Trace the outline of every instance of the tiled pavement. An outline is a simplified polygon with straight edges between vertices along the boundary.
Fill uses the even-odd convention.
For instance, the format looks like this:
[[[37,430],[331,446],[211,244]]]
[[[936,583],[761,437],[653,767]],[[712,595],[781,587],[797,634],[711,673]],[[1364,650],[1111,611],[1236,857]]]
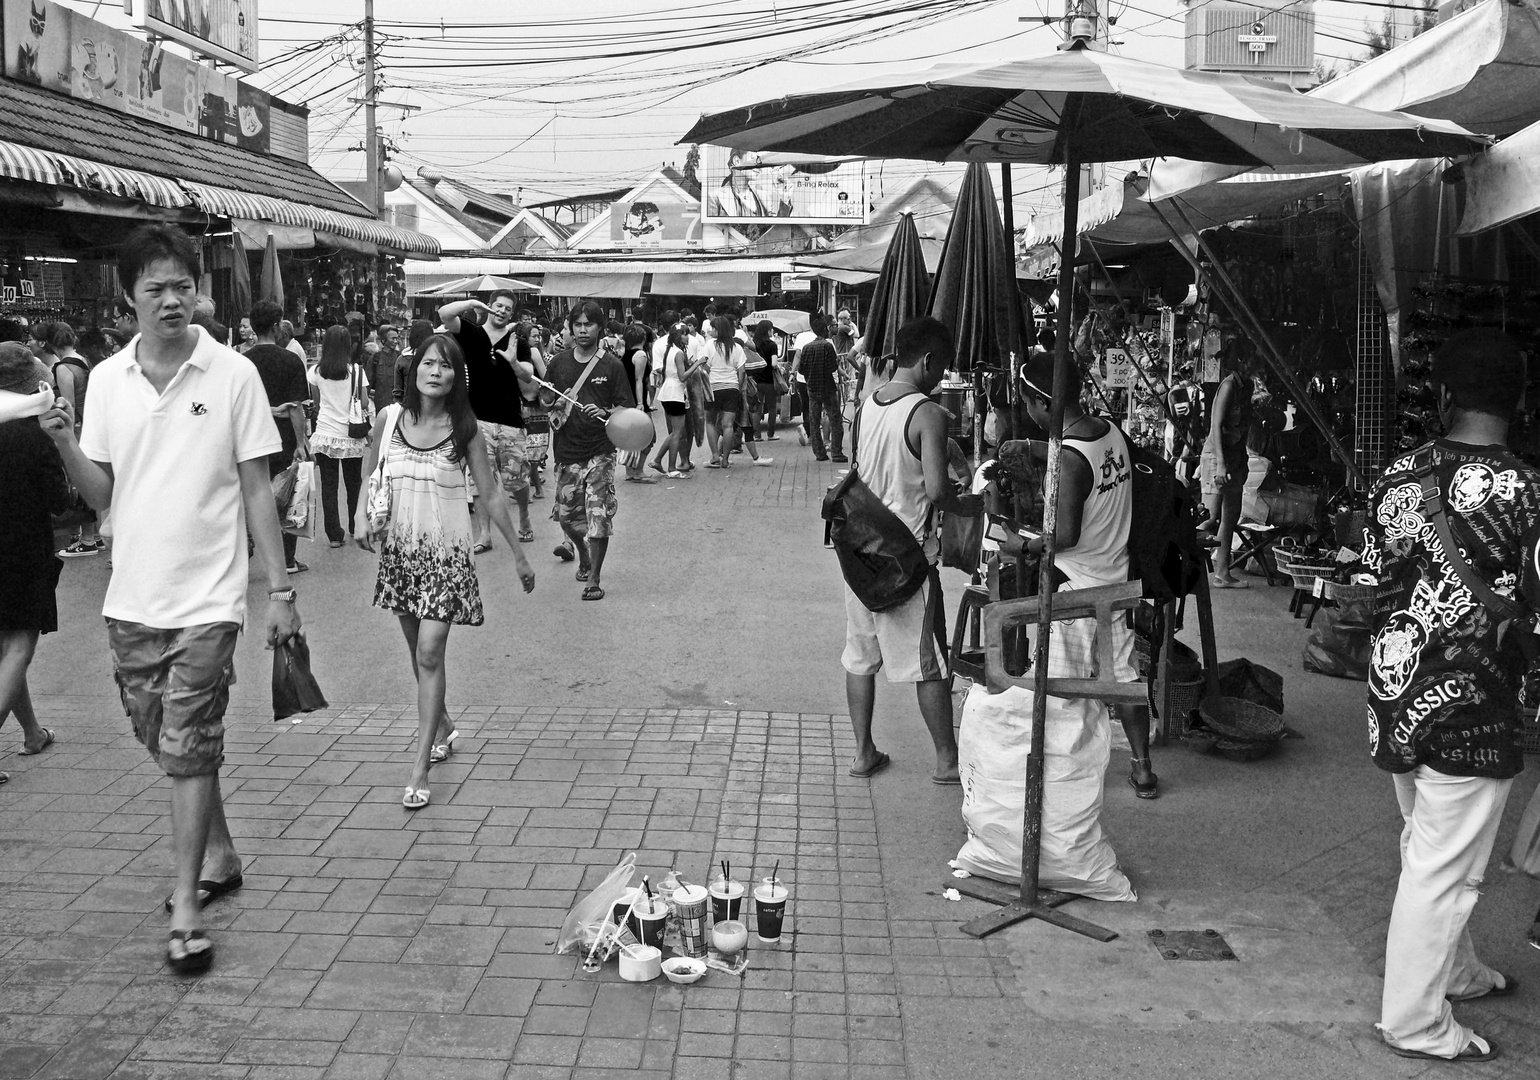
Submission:
[[[845,777],[851,739],[843,716],[690,710],[463,709],[455,758],[432,771],[433,805],[412,815],[398,805],[415,722],[398,707],[351,705],[278,726],[251,710],[231,712],[223,783],[232,827],[246,858],[245,888],[206,910],[219,953],[212,974],[179,980],[162,967],[169,854],[166,784],[103,699],[49,700],[45,720],[61,728],[61,742],[39,759],[12,760],[0,849],[0,1077],[112,1078],[667,1077],[688,1080],[905,1076],[899,993],[1006,996],[1013,977],[1004,945],[963,939],[952,923],[894,922],[885,903],[870,786]],[[591,976],[551,949],[566,911],[630,849],[657,881],[672,867],[699,882],[717,857],[765,872],[776,859],[795,896],[781,946],[751,945],[750,966],[741,978],[714,971],[695,986],[620,983],[613,966]]]

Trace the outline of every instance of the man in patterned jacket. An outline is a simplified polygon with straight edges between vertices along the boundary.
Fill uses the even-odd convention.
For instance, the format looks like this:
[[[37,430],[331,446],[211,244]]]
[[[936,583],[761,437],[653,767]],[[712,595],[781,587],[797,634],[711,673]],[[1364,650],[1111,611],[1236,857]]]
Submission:
[[[1513,778],[1522,768],[1519,697],[1535,620],[1515,594],[1540,528],[1540,474],[1506,450],[1508,427],[1526,382],[1523,359],[1514,340],[1495,330],[1468,330],[1453,335],[1437,353],[1432,370],[1447,435],[1395,461],[1371,492],[1364,561],[1379,579],[1369,680],[1368,729],[1374,762],[1392,775],[1403,818],[1402,869],[1388,933],[1380,1031],[1389,1047],[1402,1056],[1443,1060],[1488,1060],[1499,1053],[1494,1043],[1454,1020],[1450,1003],[1513,993],[1516,981],[1478,961],[1467,928]],[[1424,495],[1424,477],[1442,500],[1443,516]]]

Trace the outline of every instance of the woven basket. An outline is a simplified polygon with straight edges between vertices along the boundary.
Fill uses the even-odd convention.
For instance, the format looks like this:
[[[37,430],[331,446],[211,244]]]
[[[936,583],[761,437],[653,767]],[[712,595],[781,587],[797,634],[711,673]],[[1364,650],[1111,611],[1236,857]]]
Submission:
[[[1323,591],[1326,598],[1334,600],[1339,604],[1344,604],[1356,602],[1373,602],[1377,586],[1373,585],[1362,585],[1342,583],[1327,581],[1323,587]]]
[[[1327,577],[1333,572],[1335,564],[1331,562],[1307,561],[1298,561],[1279,565],[1290,575],[1297,590],[1313,591],[1318,578]]]
[[[1226,697],[1209,697],[1200,702],[1199,713],[1204,725],[1216,737],[1216,743],[1271,744],[1282,738],[1285,728],[1282,716],[1268,708],[1242,698]]]

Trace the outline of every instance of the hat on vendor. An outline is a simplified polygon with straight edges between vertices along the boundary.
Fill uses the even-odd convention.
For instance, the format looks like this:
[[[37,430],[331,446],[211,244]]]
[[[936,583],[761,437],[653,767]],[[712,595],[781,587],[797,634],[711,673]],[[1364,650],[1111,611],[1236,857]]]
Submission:
[[[2,342],[0,346],[0,390],[29,395],[37,393],[41,385],[52,386],[49,370],[37,360],[29,348],[17,342]]]

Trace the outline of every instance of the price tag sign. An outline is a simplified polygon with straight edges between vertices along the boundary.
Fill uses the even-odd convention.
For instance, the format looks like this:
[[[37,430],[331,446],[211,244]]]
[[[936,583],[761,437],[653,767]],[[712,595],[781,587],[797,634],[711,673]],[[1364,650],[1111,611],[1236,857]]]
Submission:
[[[1132,358],[1126,350],[1119,348],[1108,348],[1105,354],[1106,386],[1110,388],[1129,388],[1134,385],[1135,377]]]
[[[17,289],[13,286],[4,286],[2,291],[0,291],[0,302],[7,304],[15,304],[17,301]]]

